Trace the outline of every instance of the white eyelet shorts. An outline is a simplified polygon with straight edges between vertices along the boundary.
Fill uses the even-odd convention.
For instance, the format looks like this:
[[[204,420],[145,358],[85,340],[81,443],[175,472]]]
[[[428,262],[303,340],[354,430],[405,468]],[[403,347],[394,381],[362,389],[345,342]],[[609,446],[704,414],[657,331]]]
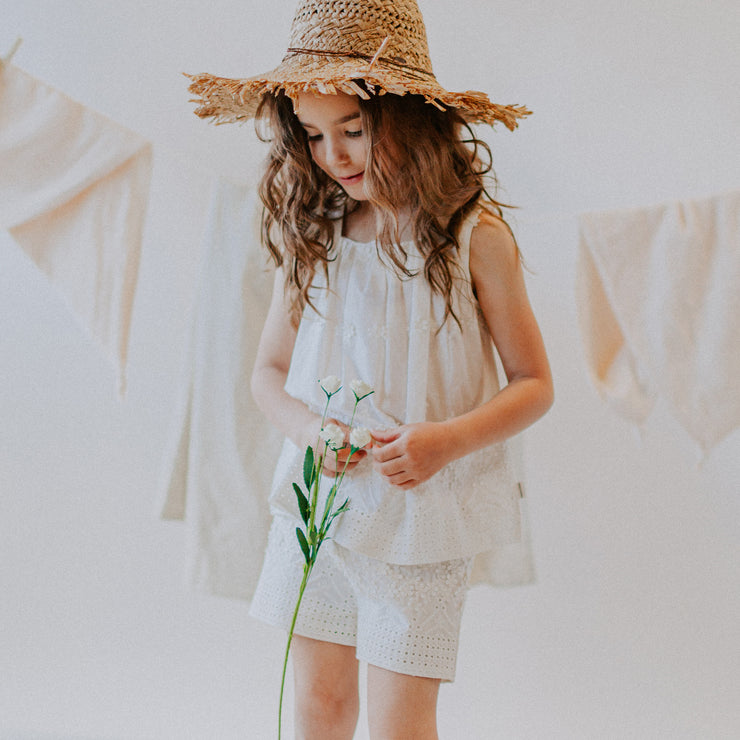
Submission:
[[[434,678],[450,681],[454,680],[462,610],[468,586],[471,558],[421,565],[402,565],[390,564],[347,550],[331,540],[323,543],[303,597],[294,633],[306,637],[356,647],[357,659],[402,674]],[[250,610],[251,615],[274,626],[289,630],[303,574],[304,559],[295,534],[296,521],[288,516],[276,515],[271,528],[263,568]]]

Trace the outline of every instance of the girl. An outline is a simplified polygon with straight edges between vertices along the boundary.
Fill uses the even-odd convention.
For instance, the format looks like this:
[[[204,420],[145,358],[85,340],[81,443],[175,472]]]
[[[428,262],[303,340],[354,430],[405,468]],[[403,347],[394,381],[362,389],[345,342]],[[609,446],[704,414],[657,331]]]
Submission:
[[[252,391],[265,416],[286,435],[270,499],[274,520],[252,614],[287,629],[301,580],[303,558],[294,536],[299,515],[290,482],[300,480],[304,449],[318,438],[324,396],[316,380],[331,374],[368,381],[376,391],[358,407],[357,424],[371,428],[374,442],[352,458],[342,491],[351,501],[321,552],[304,595],[293,642],[297,734],[303,738],[352,738],[358,715],[358,659],[367,662],[368,714],[372,738],[437,738],[436,708],[439,683],[453,680],[462,607],[475,557],[518,538],[517,488],[504,442],[543,415],[552,403],[552,383],[544,346],[526,295],[517,246],[498,205],[483,189],[485,145],[468,130],[467,121],[501,122],[513,129],[526,109],[492,104],[483,93],[448,93],[432,75],[423,24],[415,0],[304,0],[296,11],[287,56],[272,73],[241,81],[198,75],[190,89],[201,97],[200,115],[226,121],[255,117],[268,129],[271,148],[260,191],[264,203],[263,238],[276,266],[274,291],[253,371]],[[347,425],[355,398],[340,393],[332,401],[333,422]],[[493,350],[495,345],[508,383],[499,388]],[[337,464],[329,454],[325,472],[332,474]]]

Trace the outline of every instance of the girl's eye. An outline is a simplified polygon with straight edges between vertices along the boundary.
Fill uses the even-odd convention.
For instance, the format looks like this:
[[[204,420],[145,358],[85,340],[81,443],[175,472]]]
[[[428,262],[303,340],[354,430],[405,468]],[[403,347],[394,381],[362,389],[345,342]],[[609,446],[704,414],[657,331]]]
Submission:
[[[309,142],[313,142],[321,140],[322,136],[321,134],[318,134],[314,135],[307,135],[307,138]]]
[[[359,131],[347,131],[345,132],[346,136],[354,138],[363,136],[362,135],[362,130],[357,130]]]

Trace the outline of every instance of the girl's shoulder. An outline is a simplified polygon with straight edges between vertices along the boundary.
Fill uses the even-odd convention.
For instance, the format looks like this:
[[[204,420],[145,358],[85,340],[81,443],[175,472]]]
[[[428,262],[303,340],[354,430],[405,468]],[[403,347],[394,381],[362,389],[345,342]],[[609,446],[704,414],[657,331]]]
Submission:
[[[503,218],[491,210],[481,206],[470,234],[469,251],[469,269],[474,282],[484,277],[489,280],[494,274],[500,279],[517,272],[520,267],[520,253],[514,236],[509,226]]]
[[[473,214],[476,219],[472,227],[470,238],[471,259],[474,253],[484,253],[488,259],[504,259],[508,261],[513,257],[519,258],[519,253],[515,238],[511,229],[507,222],[499,215],[482,205],[477,208],[477,214]]]

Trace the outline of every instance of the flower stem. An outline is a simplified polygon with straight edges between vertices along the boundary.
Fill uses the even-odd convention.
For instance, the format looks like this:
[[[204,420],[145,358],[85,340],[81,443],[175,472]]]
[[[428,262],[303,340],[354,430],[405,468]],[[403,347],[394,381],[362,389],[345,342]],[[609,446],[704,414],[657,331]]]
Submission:
[[[350,453],[346,460],[337,481],[337,477],[335,474],[335,481],[337,489],[338,489],[342,482],[349,462],[354,452],[354,451],[350,445]],[[356,412],[358,404],[360,399],[355,396],[355,401],[352,414],[350,419],[349,428],[351,429],[353,425]]]
[[[322,436],[320,431],[315,450],[308,447],[304,461],[304,482],[308,496],[304,496],[299,485],[294,483],[294,487],[298,496],[298,504],[305,529],[297,528],[296,532],[305,560],[299,592],[289,629],[283,664],[279,704],[278,731],[278,740],[282,738],[282,710],[289,655],[298,614],[306,586],[319,552],[322,543],[326,539],[333,520],[347,508],[348,498],[336,512],[333,511],[336,495],[345,475],[350,460],[358,448],[354,448],[350,442],[350,451],[340,472],[338,450],[331,444],[335,457],[334,483],[325,502],[324,509],[317,529],[317,513],[321,480],[325,460],[330,446],[327,441],[320,454]],[[327,399],[321,419],[321,431],[323,431],[331,398],[341,387],[330,393],[322,386]],[[351,432],[359,400],[372,393],[372,390],[361,397],[355,393],[355,401],[349,425]]]
[[[304,565],[303,575],[296,604],[292,618],[288,636],[283,665],[279,705],[278,734],[278,740],[281,740],[282,726],[282,710],[285,682],[290,649],[292,641],[295,626],[302,599],[313,564],[313,559],[311,562]]]

